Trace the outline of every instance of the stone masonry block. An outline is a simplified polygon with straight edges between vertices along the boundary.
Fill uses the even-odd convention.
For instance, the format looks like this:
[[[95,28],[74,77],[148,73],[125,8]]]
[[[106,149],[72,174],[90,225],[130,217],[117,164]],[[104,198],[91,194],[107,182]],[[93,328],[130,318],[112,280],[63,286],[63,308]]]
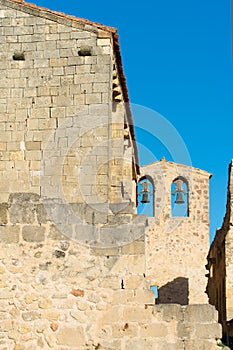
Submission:
[[[67,64],[67,58],[51,58],[50,61],[50,66],[53,67],[59,67],[66,66]]]
[[[11,151],[9,154],[9,159],[13,161],[19,160],[23,160],[24,158],[24,153],[21,151]]]
[[[135,241],[133,242],[122,246],[121,251],[122,254],[136,255],[141,254],[145,254],[145,243],[142,241]]]
[[[138,326],[133,323],[116,323],[118,324],[114,324],[112,328],[112,334],[114,338],[118,338],[127,337],[127,336],[131,338],[137,336],[138,330]]]
[[[102,244],[110,245],[113,244],[120,244],[123,242],[128,242],[129,238],[129,232],[126,226],[128,225],[120,225],[122,226],[111,228],[113,227],[104,227],[100,228],[100,240]]]
[[[160,305],[155,305],[155,310],[154,308],[155,313],[155,317],[157,317],[167,322],[169,322],[173,320],[182,321],[183,319],[183,315],[181,306],[177,304],[158,304]]]
[[[32,109],[31,113],[31,117],[37,119],[37,118],[40,119],[47,119],[45,120],[49,119],[49,109],[47,108],[40,108],[42,107],[38,108]]]
[[[37,219],[39,224],[45,224],[48,220],[47,212],[43,204],[38,204],[36,207]]]
[[[154,305],[155,304],[155,300],[154,293],[152,290],[143,289],[139,289],[135,291],[135,295],[134,296],[133,301],[139,304],[150,304]]]
[[[217,322],[218,320],[218,316],[214,306],[207,304],[198,304],[194,305],[188,305],[185,309],[185,320],[186,322],[195,323],[208,323]]]
[[[215,348],[213,345],[213,341],[208,340],[204,340],[197,339],[193,340],[186,340],[185,343],[185,350],[206,350],[219,349],[219,350],[222,348],[216,346]]]
[[[102,39],[97,39],[97,45],[100,46],[105,46],[110,45],[110,39],[106,38],[107,39],[104,39],[100,38]]]
[[[7,220],[7,216],[8,204],[6,203],[1,203],[0,206],[0,225],[7,224],[8,218]]]
[[[118,247],[108,248],[100,248],[96,247],[95,249],[94,246],[91,250],[91,254],[97,256],[116,256],[120,255],[120,252]]]
[[[146,269],[146,264],[145,255],[141,254],[143,255],[131,255],[126,257],[128,264],[128,272],[134,274],[139,274],[143,275],[145,273]]]
[[[95,82],[99,83],[103,83],[101,82],[106,83],[104,82],[108,83],[109,81],[109,74],[107,73],[95,73],[97,74],[92,74],[94,75],[93,80],[95,84]]]
[[[146,343],[146,339],[138,338],[134,337],[133,339],[129,339],[127,342],[127,345],[128,349],[139,350],[149,350],[147,345]],[[159,348],[155,348],[155,346],[153,350],[159,350],[157,349],[161,350]]]
[[[7,142],[0,142],[0,151],[6,151],[7,147]]]
[[[72,236],[72,239],[76,240],[80,242],[86,243],[93,242],[97,240],[98,232],[95,226],[93,225],[92,225],[79,224],[75,225]]]
[[[145,325],[141,328],[141,332],[140,333],[142,337],[149,337],[164,338],[168,335],[168,331],[165,325],[158,323],[154,323],[146,325]]]
[[[30,203],[38,203],[40,199],[40,196],[38,194],[34,193],[11,193],[9,197],[9,203],[15,203],[19,204]]]
[[[115,323],[119,321],[120,317],[119,307],[116,305],[117,306],[112,306],[108,311],[104,312],[102,322],[104,324],[110,324]]]
[[[194,338],[197,339],[197,338],[202,339],[217,339],[222,337],[222,329],[221,325],[217,323],[205,324],[198,323],[193,325],[194,329]]]
[[[3,243],[16,243],[19,241],[19,237],[20,227],[18,226],[0,226],[0,242]]]
[[[71,214],[71,213],[69,205],[57,203],[56,200],[48,200],[44,202],[45,209],[47,213],[48,218],[57,224],[66,224]]]
[[[177,334],[178,338],[182,340],[189,339],[190,337],[190,327],[189,327],[183,322],[179,321],[177,325]]]
[[[94,83],[93,86],[93,91],[94,93],[101,92],[109,92],[109,84],[107,83]]]
[[[22,315],[23,320],[28,322],[33,321],[40,318],[40,314],[39,313],[35,311],[30,311],[32,312],[24,312]]]
[[[137,224],[139,225],[133,224],[134,225],[130,224],[128,228],[129,229],[128,240],[128,241],[132,242],[131,241],[137,240],[144,237],[145,235],[145,225],[143,224]]]
[[[94,215],[94,224],[106,224],[108,220],[108,215],[105,213],[99,212],[95,212]]]
[[[134,290],[124,289],[120,289],[122,290],[118,290],[114,291],[113,295],[112,296],[111,304],[116,304],[125,305],[132,302],[134,295]]]
[[[48,238],[52,240],[59,241],[67,239],[67,237],[63,235],[57,227],[53,225],[51,225],[49,229],[48,236]]]
[[[130,223],[131,219],[131,216],[129,215],[108,215],[108,224],[111,225],[119,225],[126,224]]]
[[[133,214],[135,211],[135,204],[131,202],[132,203],[126,202],[122,202],[124,203],[111,203],[110,206],[110,210],[114,213],[129,214]]]
[[[148,224],[148,219],[147,215],[141,214],[139,215],[134,215],[133,218],[133,223],[136,224],[144,224],[146,227]]]
[[[141,308],[136,306],[134,307],[125,307],[123,311],[123,320],[127,322],[137,322],[150,321],[152,318],[152,313],[153,309],[149,308]]]
[[[125,289],[133,289],[144,288],[145,286],[145,282],[146,282],[144,277],[140,275],[133,275],[126,277],[124,280]]]
[[[35,217],[34,213],[35,211],[35,207],[30,203],[14,203],[16,204],[12,204],[9,209],[10,218],[10,222],[13,224],[22,223],[27,224],[31,224],[35,221]]]
[[[26,150],[41,150],[41,142],[37,141],[26,141],[25,144]]]
[[[93,94],[88,94],[86,97],[86,104],[97,104],[101,103],[101,94],[99,93],[91,93]]]
[[[67,327],[62,327],[58,332],[57,336],[58,344],[68,346],[76,347],[80,346],[85,345],[85,334],[83,329],[81,326],[77,326],[74,328],[69,327],[65,326]]]
[[[29,225],[31,226],[24,226],[22,232],[22,236],[25,241],[30,242],[40,242],[44,241],[45,235],[45,228],[40,226],[33,226]]]

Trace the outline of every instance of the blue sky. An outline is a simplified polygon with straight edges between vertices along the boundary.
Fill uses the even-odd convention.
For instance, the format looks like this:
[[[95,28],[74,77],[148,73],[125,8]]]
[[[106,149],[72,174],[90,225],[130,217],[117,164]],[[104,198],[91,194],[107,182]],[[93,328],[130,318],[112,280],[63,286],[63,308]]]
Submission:
[[[147,107],[158,112],[174,126],[183,139],[191,157],[193,166],[204,169],[213,174],[210,187],[211,201],[211,239],[216,228],[220,227],[225,213],[228,165],[233,157],[232,141],[233,137],[233,71],[231,41],[231,0],[225,0],[160,0],[133,2],[119,0],[115,2],[104,0],[100,2],[94,1],[35,0],[36,4],[95,21],[118,28],[124,67],[131,102]],[[154,143],[151,150],[156,159],[161,159],[165,152],[163,146]],[[140,156],[141,164],[151,161],[141,152]],[[143,143],[142,137],[139,132],[138,137],[139,143]]]

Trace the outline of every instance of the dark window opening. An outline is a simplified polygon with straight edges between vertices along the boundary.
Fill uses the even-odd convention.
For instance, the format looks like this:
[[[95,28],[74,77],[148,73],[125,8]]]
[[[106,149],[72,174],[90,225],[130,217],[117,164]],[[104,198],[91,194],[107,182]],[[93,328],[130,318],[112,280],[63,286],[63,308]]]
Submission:
[[[24,52],[15,52],[13,56],[13,60],[24,61],[25,59],[25,57]]]

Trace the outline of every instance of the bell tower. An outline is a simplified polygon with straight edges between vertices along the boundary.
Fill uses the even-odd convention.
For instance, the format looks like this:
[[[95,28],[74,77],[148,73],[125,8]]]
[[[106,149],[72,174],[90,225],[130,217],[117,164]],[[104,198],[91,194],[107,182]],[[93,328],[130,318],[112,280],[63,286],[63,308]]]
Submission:
[[[141,167],[142,179],[148,177],[153,180],[154,188],[153,193],[144,190],[147,200],[153,203],[153,215],[149,220],[149,224],[146,235],[146,254],[147,276],[150,276],[152,283],[158,286],[160,302],[185,304],[194,303],[203,303],[207,301],[207,297],[205,293],[206,283],[205,271],[206,260],[209,244],[209,181],[211,174],[199,169],[163,160]],[[149,203],[141,203],[142,207],[146,208]]]

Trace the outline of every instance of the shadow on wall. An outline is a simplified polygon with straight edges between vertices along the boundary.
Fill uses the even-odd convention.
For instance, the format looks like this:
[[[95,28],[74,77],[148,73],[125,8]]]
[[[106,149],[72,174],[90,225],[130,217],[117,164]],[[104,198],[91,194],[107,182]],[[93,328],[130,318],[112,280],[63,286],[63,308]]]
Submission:
[[[161,304],[165,304],[174,303],[182,305],[188,305],[189,303],[189,285],[188,278],[180,277],[179,277],[161,287],[158,291],[158,303]]]

